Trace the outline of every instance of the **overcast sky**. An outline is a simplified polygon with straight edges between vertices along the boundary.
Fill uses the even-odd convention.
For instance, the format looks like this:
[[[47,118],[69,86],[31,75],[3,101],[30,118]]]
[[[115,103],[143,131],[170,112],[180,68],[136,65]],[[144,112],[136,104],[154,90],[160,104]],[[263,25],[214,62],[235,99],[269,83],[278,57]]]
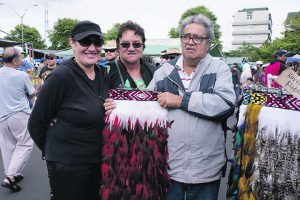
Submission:
[[[0,2],[7,5],[0,5],[0,30],[8,32],[21,22],[20,17],[9,6],[14,8],[17,13],[23,15],[26,8],[31,5],[38,4],[38,7],[30,7],[23,19],[25,24],[37,28],[43,38],[45,34],[45,9],[48,4],[48,29],[51,30],[55,22],[60,18],[71,18],[81,20],[90,20],[99,24],[103,32],[105,32],[112,27],[113,24],[118,22],[122,23],[128,20],[132,20],[138,23],[144,28],[148,39],[168,38],[168,32],[171,27],[177,26],[179,20],[182,13],[188,9],[196,6],[203,5],[210,9],[218,18],[217,22],[221,27],[223,45],[226,50],[231,48],[233,26],[232,25],[234,13],[244,8],[251,8],[268,7],[272,16],[273,24],[273,34],[272,38],[283,36],[279,33],[284,30],[283,23],[287,16],[288,12],[300,11],[300,0],[103,0],[47,0],[0,0]],[[2,38],[6,35],[0,31],[0,37]]]

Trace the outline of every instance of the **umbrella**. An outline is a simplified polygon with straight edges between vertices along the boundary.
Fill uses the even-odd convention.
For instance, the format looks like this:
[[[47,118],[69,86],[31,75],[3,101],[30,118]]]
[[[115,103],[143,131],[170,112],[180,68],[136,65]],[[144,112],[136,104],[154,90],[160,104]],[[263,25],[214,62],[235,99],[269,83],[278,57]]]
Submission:
[[[300,62],[300,55],[297,54],[292,57],[287,58],[287,62]]]

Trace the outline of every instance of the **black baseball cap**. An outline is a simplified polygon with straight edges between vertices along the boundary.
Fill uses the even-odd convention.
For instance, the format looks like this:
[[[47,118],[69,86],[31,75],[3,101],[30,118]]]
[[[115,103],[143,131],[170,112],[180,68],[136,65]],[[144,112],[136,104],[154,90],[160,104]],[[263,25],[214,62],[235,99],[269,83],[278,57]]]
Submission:
[[[99,25],[94,23],[90,21],[82,21],[78,23],[74,26],[74,27],[71,32],[71,37],[75,39],[76,40],[80,40],[90,35],[97,35],[102,39],[103,39],[103,35],[101,31],[101,29]]]

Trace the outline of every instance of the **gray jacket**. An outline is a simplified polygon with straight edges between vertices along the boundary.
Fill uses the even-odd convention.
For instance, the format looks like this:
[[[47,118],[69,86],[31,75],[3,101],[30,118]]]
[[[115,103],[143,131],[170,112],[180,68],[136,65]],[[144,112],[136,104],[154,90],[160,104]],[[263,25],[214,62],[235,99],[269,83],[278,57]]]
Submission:
[[[222,175],[222,169],[226,161],[225,154],[224,132],[220,123],[229,116],[234,108],[235,95],[231,78],[231,72],[229,68],[223,61],[214,59],[208,53],[198,64],[187,92],[184,91],[183,86],[178,73],[178,64],[183,63],[182,55],[174,64],[166,63],[156,71],[152,80],[147,89],[156,89],[161,92],[170,92],[184,97],[180,109],[168,109],[168,120],[174,122],[168,131],[169,135],[168,141],[169,161],[170,168],[169,172],[171,179],[185,183],[205,183],[220,179]]]

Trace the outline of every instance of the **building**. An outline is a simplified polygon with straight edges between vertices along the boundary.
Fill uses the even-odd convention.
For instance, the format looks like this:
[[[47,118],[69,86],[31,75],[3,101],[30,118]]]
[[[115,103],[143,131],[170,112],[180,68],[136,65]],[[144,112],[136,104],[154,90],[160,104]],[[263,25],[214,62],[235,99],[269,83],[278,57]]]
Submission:
[[[261,46],[265,41],[271,42],[272,28],[272,19],[270,14],[268,8],[264,7],[265,8],[245,8],[241,10],[234,14],[233,27],[233,38],[232,45],[234,50],[246,43],[253,45],[257,47]]]

